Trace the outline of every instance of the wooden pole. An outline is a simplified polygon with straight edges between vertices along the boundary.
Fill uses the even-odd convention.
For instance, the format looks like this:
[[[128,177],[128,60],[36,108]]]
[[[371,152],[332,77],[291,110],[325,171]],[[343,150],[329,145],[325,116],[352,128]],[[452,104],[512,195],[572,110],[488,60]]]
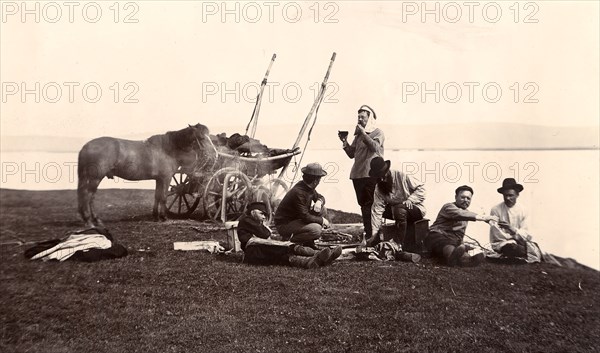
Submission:
[[[246,129],[246,135],[252,123],[252,127],[250,130],[250,137],[254,138],[256,131],[258,118],[260,111],[261,103],[265,85],[266,87],[267,79],[274,61],[276,57],[276,54],[273,54],[272,58],[269,65],[262,82],[261,81],[261,86],[258,94],[256,100],[255,109],[254,107],[253,113]]]
[[[299,146],[301,140],[308,126],[309,122],[321,100],[320,97],[323,93],[326,87],[329,75],[333,64],[336,57],[336,53],[334,52],[331,58],[330,63],[323,81],[321,85],[319,93],[316,98],[308,114],[305,119],[304,123],[292,148],[293,149]]]
[[[292,150],[296,149],[299,145],[302,138],[315,111],[318,107],[322,101],[331,69],[336,57],[336,53],[334,52],[331,57],[329,65],[319,91],[311,109],[306,117],[302,127],[294,144]],[[282,169],[279,175],[279,178],[282,178],[287,170],[289,164]]]

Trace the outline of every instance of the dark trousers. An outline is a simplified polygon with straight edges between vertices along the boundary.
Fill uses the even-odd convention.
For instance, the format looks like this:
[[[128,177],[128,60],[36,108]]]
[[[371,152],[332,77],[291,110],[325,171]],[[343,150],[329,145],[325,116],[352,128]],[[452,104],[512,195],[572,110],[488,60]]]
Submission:
[[[402,242],[405,243],[406,241],[407,225],[423,219],[421,212],[417,207],[413,206],[413,208],[409,209],[403,204],[391,206],[391,210],[396,226],[398,230],[394,239],[398,243]]]
[[[283,265],[287,265],[289,255],[291,252],[290,246],[282,246],[262,244],[256,244],[248,246],[244,249],[244,262],[251,264],[259,264],[266,265],[270,264]]]
[[[264,265],[291,265],[290,260],[292,257],[297,256],[307,258],[314,256],[317,252],[311,248],[298,245],[287,245],[265,244],[252,244],[245,247],[244,254],[244,262],[249,264]]]
[[[299,244],[305,244],[309,246],[314,243],[314,241],[320,238],[323,228],[320,224],[316,223],[311,223],[307,224],[300,220],[295,220],[288,223],[276,225],[276,227],[283,240],[293,242]]]
[[[355,190],[357,201],[361,209],[361,213],[363,221],[364,230],[367,237],[370,237],[372,232],[371,219],[371,207],[373,203],[374,199],[374,193],[377,182],[377,179],[368,177],[370,178],[366,178],[352,179],[353,185]]]
[[[443,250],[448,244],[455,247],[463,244],[462,237],[455,236],[451,236],[433,231],[430,231],[424,240],[424,244],[431,254],[435,256],[440,258],[444,258]]]
[[[500,249],[500,253],[508,257],[513,258],[517,257],[526,258],[527,256],[527,249],[525,245],[515,244],[507,244]]]

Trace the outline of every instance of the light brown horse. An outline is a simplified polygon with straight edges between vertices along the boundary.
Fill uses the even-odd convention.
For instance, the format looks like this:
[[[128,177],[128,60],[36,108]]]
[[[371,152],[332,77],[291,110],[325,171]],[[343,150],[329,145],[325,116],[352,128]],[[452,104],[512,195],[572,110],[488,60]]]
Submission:
[[[177,131],[171,131],[161,135],[155,135],[144,141],[134,141],[109,137],[101,137],[90,141],[83,146],[78,157],[78,202],[79,212],[87,226],[101,226],[102,222],[96,215],[93,208],[94,196],[101,181],[105,177],[112,178],[116,176],[129,180],[156,180],[155,199],[153,210],[153,215],[157,221],[166,221],[166,194],[170,180],[179,167],[190,169],[200,166],[213,164],[217,156],[215,148],[210,139],[208,127],[199,124]]]

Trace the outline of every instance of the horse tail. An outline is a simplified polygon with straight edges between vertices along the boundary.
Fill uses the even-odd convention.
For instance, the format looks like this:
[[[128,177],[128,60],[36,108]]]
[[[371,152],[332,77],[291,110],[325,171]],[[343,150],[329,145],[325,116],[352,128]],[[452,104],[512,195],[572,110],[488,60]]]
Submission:
[[[91,142],[86,143],[79,152],[78,157],[77,173],[78,175],[78,184],[77,188],[78,192],[78,196],[81,198],[88,190],[88,185],[90,182],[90,162],[88,152],[89,144],[93,141],[89,141]]]
[[[80,150],[78,156],[78,189],[87,187],[94,189],[104,177],[108,175],[110,177],[118,159],[119,151],[119,144],[116,139],[105,137],[101,137],[87,142]]]
[[[92,215],[91,215],[90,194],[88,186],[90,180],[87,174],[87,161],[86,154],[89,142],[81,148],[79,152],[78,157],[78,164],[77,168],[78,180],[77,190],[78,204],[78,210],[80,215],[87,225],[91,220]]]

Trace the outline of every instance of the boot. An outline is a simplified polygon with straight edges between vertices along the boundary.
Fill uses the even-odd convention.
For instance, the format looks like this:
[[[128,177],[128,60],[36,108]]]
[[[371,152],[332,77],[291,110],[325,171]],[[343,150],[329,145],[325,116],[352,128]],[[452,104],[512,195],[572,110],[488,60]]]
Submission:
[[[330,263],[329,261],[332,257],[333,251],[329,248],[328,247],[324,249],[319,251],[312,257],[316,263],[320,266],[324,266]]]
[[[474,267],[479,265],[485,261],[485,254],[480,252],[472,256],[466,253],[461,257],[459,261],[459,265],[463,267]]]
[[[416,263],[420,261],[422,257],[418,254],[403,251],[396,254],[396,259],[401,261],[408,262]]]
[[[330,255],[326,261],[324,265],[329,265],[342,254],[342,248],[341,246],[337,246],[332,250]]]
[[[394,232],[393,239],[397,244],[402,244],[403,246],[406,242],[407,224],[406,220],[402,221],[396,221],[396,231]]]
[[[319,267],[319,266],[315,260],[314,257],[309,257],[293,255],[289,255],[288,259],[290,266],[295,267],[297,267],[307,269],[314,269]]]
[[[456,266],[460,259],[465,253],[466,249],[464,245],[465,244],[458,245],[460,246],[455,247],[451,245],[446,245],[443,249],[443,254],[444,258],[446,261],[447,265],[451,267]]]
[[[294,255],[305,256],[309,256],[309,257],[314,255],[318,252],[317,251],[311,248],[305,246],[299,245],[292,245],[292,252]]]
[[[315,251],[312,256],[293,255],[289,255],[288,259],[291,266],[294,267],[299,267],[309,269],[313,269],[322,266],[326,265],[327,261],[332,257],[332,251],[329,247],[319,251]],[[306,249],[305,252],[309,252]]]

